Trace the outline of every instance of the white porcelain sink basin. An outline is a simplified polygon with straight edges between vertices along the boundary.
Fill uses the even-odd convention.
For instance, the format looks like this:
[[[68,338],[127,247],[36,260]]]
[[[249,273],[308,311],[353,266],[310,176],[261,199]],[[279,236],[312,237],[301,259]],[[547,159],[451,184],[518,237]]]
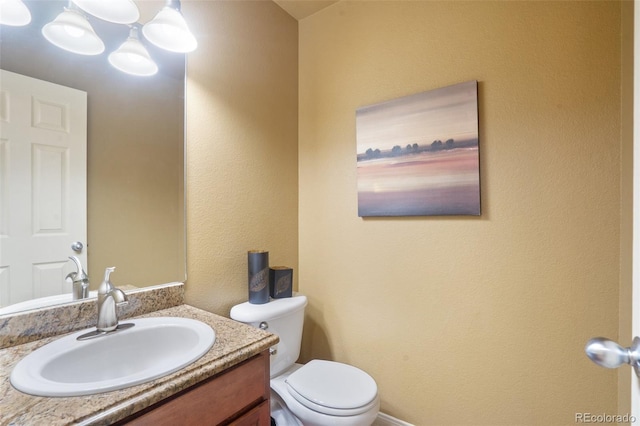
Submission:
[[[153,380],[176,371],[194,362],[208,351],[215,341],[215,333],[209,325],[193,319],[170,317],[154,317],[120,321],[121,324],[134,323],[133,327],[86,340],[76,340],[80,336],[95,329],[83,330],[63,337],[39,348],[22,359],[14,368],[11,375],[11,383],[16,389],[29,394],[41,396],[74,396],[95,394],[124,388]]]

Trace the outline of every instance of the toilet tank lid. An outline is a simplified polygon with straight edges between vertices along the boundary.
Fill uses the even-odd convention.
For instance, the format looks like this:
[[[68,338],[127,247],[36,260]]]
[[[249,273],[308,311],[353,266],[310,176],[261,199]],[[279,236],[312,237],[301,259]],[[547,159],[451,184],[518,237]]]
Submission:
[[[252,304],[248,302],[233,306],[230,312],[230,317],[235,320],[240,322],[249,323],[270,320],[280,317],[305,307],[307,303],[307,298],[303,295],[297,294],[291,297],[276,299],[270,299],[269,303],[261,304]]]

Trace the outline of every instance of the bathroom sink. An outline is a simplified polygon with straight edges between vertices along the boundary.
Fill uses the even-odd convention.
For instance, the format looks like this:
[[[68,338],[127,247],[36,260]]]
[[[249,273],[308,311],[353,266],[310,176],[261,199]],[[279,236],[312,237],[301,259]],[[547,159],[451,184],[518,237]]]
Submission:
[[[36,350],[23,358],[14,368],[11,375],[11,384],[20,391],[37,396],[77,396],[94,394],[121,389],[156,379],[176,371],[194,362],[208,351],[215,341],[215,332],[209,325],[193,319],[173,317],[156,317],[121,321],[121,325],[135,324],[131,327],[85,340],[76,339],[96,329],[82,330],[56,340]]]

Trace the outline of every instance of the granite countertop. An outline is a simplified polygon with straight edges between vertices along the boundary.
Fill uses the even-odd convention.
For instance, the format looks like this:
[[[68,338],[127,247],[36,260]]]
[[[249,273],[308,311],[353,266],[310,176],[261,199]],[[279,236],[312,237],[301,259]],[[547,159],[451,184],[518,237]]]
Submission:
[[[181,305],[139,316],[140,317],[154,317],[163,316],[192,318],[207,323],[215,330],[216,338],[214,345],[204,356],[192,364],[176,372],[153,381],[120,390],[93,395],[76,397],[38,397],[25,394],[13,388],[10,383],[10,374],[13,368],[24,356],[43,345],[57,339],[52,337],[0,350],[0,425],[24,426],[29,425],[66,425],[70,424],[91,425],[107,425],[124,418],[214,375],[259,353],[278,342],[278,336],[187,305]]]

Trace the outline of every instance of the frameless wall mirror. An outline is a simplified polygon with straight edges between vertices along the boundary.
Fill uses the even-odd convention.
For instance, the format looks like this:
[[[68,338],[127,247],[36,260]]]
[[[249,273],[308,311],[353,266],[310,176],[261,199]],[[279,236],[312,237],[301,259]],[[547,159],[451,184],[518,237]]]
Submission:
[[[36,1],[24,0],[33,18],[26,26],[0,25],[0,68],[6,71],[86,93],[86,164],[66,162],[66,154],[58,148],[50,148],[46,138],[56,138],[55,128],[52,136],[14,136],[8,133],[0,135],[0,198],[14,191],[8,170],[19,168],[23,176],[49,201],[33,203],[34,196],[24,204],[0,200],[0,302],[0,308],[24,302],[31,298],[51,297],[66,292],[66,275],[77,269],[69,257],[75,255],[84,259],[92,291],[99,287],[105,267],[116,266],[112,279],[118,287],[135,288],[185,280],[184,163],[184,123],[185,54],[163,51],[139,37],[158,67],[157,73],[150,76],[135,76],[124,73],[110,64],[108,58],[130,36],[130,26],[112,23],[87,15],[88,20],[105,45],[104,53],[89,56],[68,52],[46,41],[41,29],[70,5],[68,1]],[[57,210],[49,215],[55,223],[59,212],[75,214],[67,222],[86,220],[86,242],[69,234],[67,243],[46,259],[30,260],[31,278],[11,281],[10,257],[15,257],[16,249],[2,242],[12,230],[12,217],[43,215],[48,202]],[[16,142],[33,144],[29,151],[40,157],[28,159],[26,165],[9,166]],[[141,24],[150,21],[164,5],[166,1],[137,1]],[[64,219],[61,225],[54,223],[49,229],[30,224],[30,232],[37,237],[38,232],[65,234]],[[86,171],[86,194],[78,194],[73,171],[82,168]],[[42,163],[49,173],[62,176],[59,184],[32,166],[34,162]],[[61,119],[56,109],[39,108],[45,119]],[[69,200],[86,195],[86,211],[71,205]],[[11,96],[3,96],[1,105],[4,111],[11,111]],[[0,125],[19,118],[2,116]],[[37,103],[32,99],[32,111]]]

